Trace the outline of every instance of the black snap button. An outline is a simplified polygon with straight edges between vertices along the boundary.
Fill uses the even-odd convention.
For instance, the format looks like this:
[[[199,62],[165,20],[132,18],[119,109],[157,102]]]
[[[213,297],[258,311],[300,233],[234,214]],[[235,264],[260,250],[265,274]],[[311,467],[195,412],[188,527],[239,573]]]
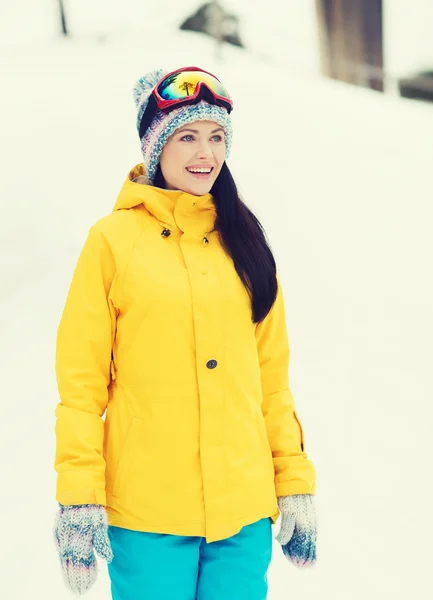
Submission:
[[[217,362],[216,360],[212,359],[213,360],[209,360],[206,364],[207,368],[212,369],[216,367],[218,363]]]

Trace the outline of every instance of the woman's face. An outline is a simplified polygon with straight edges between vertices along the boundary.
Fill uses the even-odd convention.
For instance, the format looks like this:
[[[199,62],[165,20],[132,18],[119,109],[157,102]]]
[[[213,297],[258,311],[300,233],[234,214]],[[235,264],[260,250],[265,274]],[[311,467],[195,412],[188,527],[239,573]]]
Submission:
[[[209,193],[224,163],[226,147],[223,127],[212,121],[197,121],[179,128],[168,140],[163,149],[160,159],[160,165],[167,189],[184,191],[191,194],[199,196]]]

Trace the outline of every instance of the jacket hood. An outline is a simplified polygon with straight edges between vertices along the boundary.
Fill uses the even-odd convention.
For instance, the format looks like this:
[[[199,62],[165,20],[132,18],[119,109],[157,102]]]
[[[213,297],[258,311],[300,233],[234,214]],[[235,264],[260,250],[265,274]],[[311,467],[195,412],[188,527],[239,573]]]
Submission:
[[[199,229],[201,233],[210,232],[213,228],[216,216],[216,208],[211,194],[198,196],[179,190],[168,190],[149,185],[140,181],[146,181],[144,165],[140,163],[129,172],[117,198],[113,211],[132,209],[141,205],[164,226],[170,229],[185,232],[189,230],[191,223],[195,225],[194,229]]]

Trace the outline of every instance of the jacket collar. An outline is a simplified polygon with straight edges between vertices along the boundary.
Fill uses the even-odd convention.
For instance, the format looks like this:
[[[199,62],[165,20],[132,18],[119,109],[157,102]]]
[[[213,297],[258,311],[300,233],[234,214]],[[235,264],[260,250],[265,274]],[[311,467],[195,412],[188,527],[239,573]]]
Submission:
[[[135,166],[129,173],[122,187],[113,210],[130,209],[142,204],[146,209],[163,226],[173,231],[179,231],[184,233],[201,236],[213,230],[216,217],[216,208],[211,194],[197,196],[178,190],[167,190],[139,182],[145,175],[144,166],[142,163]]]

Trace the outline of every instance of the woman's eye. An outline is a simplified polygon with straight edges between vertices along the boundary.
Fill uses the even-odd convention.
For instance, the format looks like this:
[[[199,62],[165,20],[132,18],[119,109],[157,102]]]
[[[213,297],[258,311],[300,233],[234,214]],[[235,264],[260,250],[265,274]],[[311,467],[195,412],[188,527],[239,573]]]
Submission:
[[[181,139],[181,141],[183,141],[190,142],[195,140],[194,136],[190,134],[186,134],[188,135],[184,135]],[[223,141],[223,139],[222,135],[216,134],[211,138],[213,141],[218,143],[219,142]]]

